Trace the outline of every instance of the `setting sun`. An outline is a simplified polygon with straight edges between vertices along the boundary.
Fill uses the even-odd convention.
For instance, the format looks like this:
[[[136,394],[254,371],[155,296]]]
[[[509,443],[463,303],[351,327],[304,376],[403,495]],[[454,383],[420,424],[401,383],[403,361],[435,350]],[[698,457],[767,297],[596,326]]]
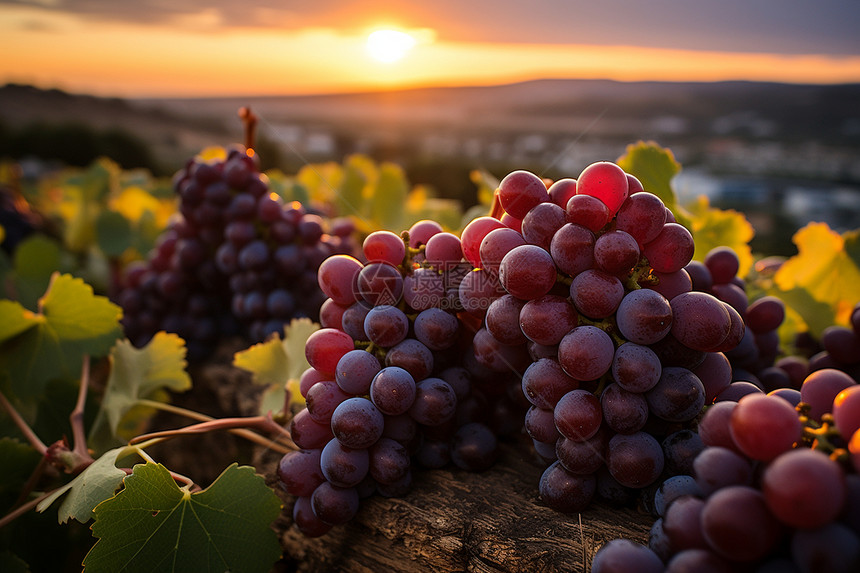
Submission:
[[[369,55],[374,59],[381,62],[388,63],[396,62],[401,59],[415,46],[416,42],[415,38],[408,33],[396,30],[388,29],[377,30],[369,34],[366,44],[366,49]]]

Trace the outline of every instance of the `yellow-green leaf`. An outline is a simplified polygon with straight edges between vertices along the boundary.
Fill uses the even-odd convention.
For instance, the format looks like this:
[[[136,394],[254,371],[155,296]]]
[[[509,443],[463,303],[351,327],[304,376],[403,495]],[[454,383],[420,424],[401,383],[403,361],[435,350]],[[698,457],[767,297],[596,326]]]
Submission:
[[[403,228],[403,209],[409,190],[409,186],[402,168],[392,163],[382,163],[379,168],[379,177],[374,186],[371,201],[371,217],[378,223],[380,228],[395,231]]]
[[[644,190],[657,195],[674,214],[678,222],[689,228],[687,215],[677,202],[677,198],[671,186],[672,179],[680,172],[681,167],[670,150],[662,147],[654,142],[640,141],[634,144],[629,144],[626,149],[625,154],[618,158],[616,162],[624,171],[633,175],[642,183]]]
[[[186,370],[186,348],[183,340],[174,334],[159,331],[146,346],[140,349],[136,348],[127,340],[118,341],[110,353],[111,368],[101,405],[90,434],[90,446],[100,450],[118,443],[121,425],[135,426],[134,421],[127,420],[127,415],[143,399],[159,400],[167,399],[162,390],[167,389],[176,392],[182,392],[191,388],[191,380]],[[144,415],[150,412],[136,410],[139,414]]]
[[[193,571],[204,573],[267,573],[281,554],[281,547],[270,524],[280,514],[281,506],[279,499],[252,467],[232,464],[207,489],[193,494],[177,486],[167,469],[160,464],[149,463],[136,465],[132,474],[125,479],[125,488],[115,496],[101,503],[94,510],[96,519],[91,531],[98,540],[84,559],[85,573],[148,572],[183,573]]]
[[[852,308],[860,301],[860,262],[857,258],[858,251],[856,247],[860,230],[851,231],[841,235],[833,231],[824,223],[811,223],[794,234],[793,241],[798,249],[798,254],[788,259],[777,272],[774,278],[776,286],[781,292],[789,292],[795,289],[803,289],[812,300],[828,305],[833,309],[835,324],[847,325]],[[803,308],[795,308],[810,326],[816,322],[811,315],[813,311],[808,311]],[[812,334],[821,335],[817,327]]]

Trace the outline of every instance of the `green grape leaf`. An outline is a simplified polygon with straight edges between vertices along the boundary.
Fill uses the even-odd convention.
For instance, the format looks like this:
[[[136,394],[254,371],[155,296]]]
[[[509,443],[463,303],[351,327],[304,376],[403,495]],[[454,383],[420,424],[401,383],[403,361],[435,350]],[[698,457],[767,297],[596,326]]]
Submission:
[[[687,215],[678,203],[677,198],[671,185],[672,179],[680,172],[681,167],[670,150],[660,147],[657,143],[641,141],[628,145],[624,154],[615,161],[624,171],[636,177],[642,183],[644,190],[657,195],[674,214],[678,222],[689,229],[690,226]]]
[[[73,518],[82,523],[88,522],[93,516],[93,509],[100,503],[114,496],[116,491],[122,484],[126,472],[116,467],[116,461],[127,448],[121,447],[106,452],[91,464],[74,479],[54,492],[39,503],[36,508],[38,512],[43,512],[58,499],[68,492],[58,510],[58,522],[62,524]]]
[[[186,370],[186,351],[184,340],[175,334],[163,332],[157,333],[147,345],[140,349],[136,348],[127,340],[118,341],[110,353],[111,368],[101,404],[89,436],[91,446],[101,450],[117,442],[117,438],[125,434],[122,430],[123,426],[133,428],[128,433],[133,435],[141,419],[150,417],[152,411],[147,408],[136,408],[140,399],[161,399],[165,388],[179,393],[191,389],[191,380]],[[129,416],[132,409],[138,416]]]
[[[285,401],[284,392],[289,392],[291,403],[304,404],[304,399],[299,391],[299,380],[303,372],[310,367],[305,356],[304,347],[309,336],[321,327],[307,318],[292,320],[284,329],[284,338],[274,335],[267,340],[235,354],[233,364],[237,367],[250,372],[255,383],[268,385],[266,401],[263,407],[276,405],[279,411]]]
[[[366,217],[366,199],[364,195],[369,179],[376,176],[376,169],[365,156],[353,155],[344,162],[343,175],[337,193],[334,198],[335,207],[340,215],[352,215],[356,217]]]
[[[830,324],[847,325],[853,308],[860,300],[860,262],[857,242],[860,237],[860,230],[851,231],[841,235],[835,232],[825,223],[811,223],[796,232],[792,239],[798,249],[798,254],[786,260],[774,276],[775,285],[780,292],[789,293],[798,288],[806,294],[794,293],[792,297],[798,306],[794,307],[810,327],[814,335],[820,336],[822,329],[819,323],[820,306],[807,303],[804,298],[825,305],[832,309],[833,320]]]
[[[738,276],[745,277],[753,265],[753,258],[749,243],[754,235],[754,229],[744,215],[736,211],[711,208],[707,197],[702,195],[688,207],[691,219],[691,232],[695,238],[695,247],[694,260],[703,261],[708,252],[717,246],[727,246],[732,248],[738,256],[740,264]]]
[[[94,511],[96,519],[91,531],[98,540],[84,559],[85,573],[124,571],[128,573],[158,571],[177,573],[192,571],[219,573],[225,572],[268,572],[281,555],[281,548],[276,535],[269,525],[282,511],[279,499],[252,467],[232,464],[205,490],[193,494],[177,486],[167,469],[162,464],[149,463],[135,465],[132,475],[125,478],[125,488],[114,497],[99,504]]]
[[[132,245],[133,241],[132,227],[130,221],[119,212],[106,210],[101,212],[98,216],[95,223],[96,229],[96,237],[97,245],[106,256],[110,258],[118,258]]]
[[[374,186],[371,201],[371,216],[378,224],[380,228],[390,230],[396,233],[403,228],[403,207],[406,201],[409,190],[409,186],[402,168],[392,163],[382,163],[379,168],[379,177]]]
[[[34,234],[21,242],[15,250],[13,262],[14,268],[14,282],[16,294],[15,298],[28,308],[35,308],[39,298],[45,291],[50,282],[53,273],[63,268],[61,248],[58,242],[46,236],[39,234]]]
[[[39,301],[39,314],[30,313],[14,319],[13,327],[5,334],[19,330],[19,334],[10,338],[0,338],[0,369],[8,372],[14,393],[20,398],[33,398],[40,395],[48,381],[54,378],[79,376],[83,355],[102,356],[106,353],[120,334],[121,309],[105,297],[94,294],[92,288],[81,279],[55,273],[45,294]],[[32,320],[37,324],[20,331],[23,322]],[[5,304],[3,312],[13,311]]]
[[[23,307],[19,302],[4,299],[0,301],[0,345],[12,338],[38,325],[42,320],[40,316]]]

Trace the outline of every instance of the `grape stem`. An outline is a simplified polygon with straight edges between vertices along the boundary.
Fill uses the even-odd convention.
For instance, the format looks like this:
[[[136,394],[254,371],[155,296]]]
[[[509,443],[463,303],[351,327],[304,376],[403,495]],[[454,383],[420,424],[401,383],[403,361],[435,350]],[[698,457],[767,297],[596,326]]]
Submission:
[[[33,448],[41,455],[44,456],[47,454],[48,448],[28,425],[15,408],[7,399],[4,394],[0,390],[0,403],[9,414],[13,421]]]
[[[253,150],[255,144],[257,121],[258,123],[258,117],[252,112],[250,107],[244,106],[237,111],[240,119],[244,125],[245,145],[247,151]]]

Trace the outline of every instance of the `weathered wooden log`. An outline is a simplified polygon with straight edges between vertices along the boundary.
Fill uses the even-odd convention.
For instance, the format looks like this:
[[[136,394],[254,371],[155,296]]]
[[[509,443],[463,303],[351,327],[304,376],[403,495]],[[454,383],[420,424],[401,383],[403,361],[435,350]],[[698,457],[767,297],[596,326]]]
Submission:
[[[276,524],[290,569],[305,572],[405,573],[466,571],[479,573],[522,572],[587,572],[596,549],[612,539],[621,537],[645,543],[653,517],[632,509],[619,509],[597,502],[580,514],[563,514],[549,508],[538,499],[538,482],[544,466],[535,458],[526,444],[504,444],[498,461],[490,470],[478,473],[452,469],[417,471],[410,494],[402,498],[386,498],[376,495],[363,501],[358,515],[348,524],[336,527],[320,538],[308,539],[292,525],[290,514],[292,500],[286,495],[283,516]]]

